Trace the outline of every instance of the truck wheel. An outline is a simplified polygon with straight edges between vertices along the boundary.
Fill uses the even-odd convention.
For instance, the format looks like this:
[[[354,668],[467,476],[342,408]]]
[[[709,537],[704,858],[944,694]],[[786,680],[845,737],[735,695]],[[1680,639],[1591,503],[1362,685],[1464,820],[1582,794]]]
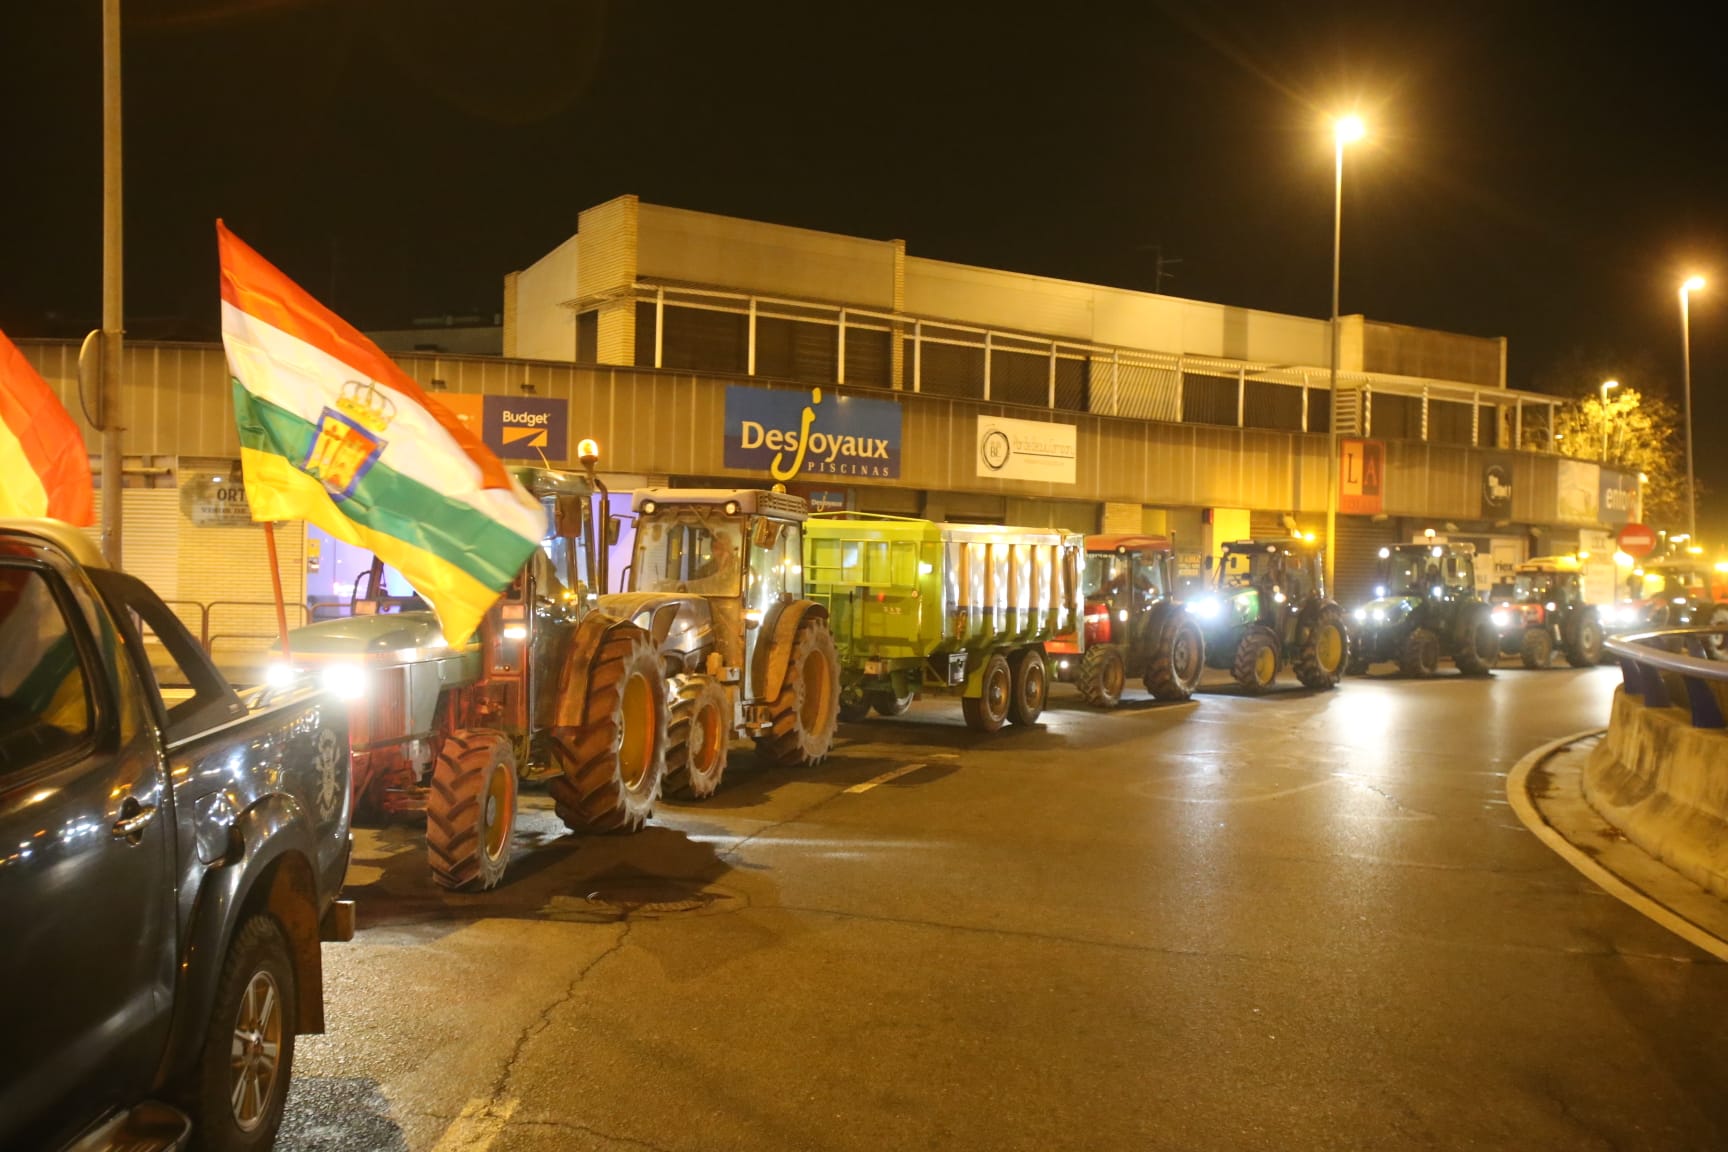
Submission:
[[[1334,688],[1344,675],[1348,652],[1348,640],[1343,612],[1337,605],[1328,603],[1319,608],[1298,653],[1294,668],[1298,680],[1310,690],[1328,690]]]
[[[1439,642],[1435,632],[1425,628],[1416,628],[1407,637],[1401,649],[1398,662],[1401,674],[1410,677],[1430,677],[1437,671],[1439,660]]]
[[[976,697],[962,697],[962,708],[964,719],[968,726],[979,732],[993,733],[1001,729],[1007,719],[1012,691],[1013,677],[1006,658],[999,653],[994,653],[985,662],[980,677],[981,693]]]
[[[440,887],[490,889],[502,880],[511,851],[517,801],[517,770],[511,742],[500,732],[484,729],[460,729],[451,733],[440,746],[427,797],[427,851],[433,879]]]
[[[870,705],[880,715],[886,717],[895,717],[904,714],[910,707],[915,694],[909,690],[902,696],[897,696],[887,691],[875,691],[869,694]]]
[[[662,788],[663,795],[685,795],[698,800],[707,798],[718,790],[727,765],[732,724],[732,704],[724,685],[712,675],[683,675],[671,681],[672,697],[669,704],[666,766]]]
[[[838,653],[826,622],[816,616],[801,621],[795,634],[781,692],[771,706],[772,728],[769,734],[756,738],[757,755],[781,767],[799,767],[818,764],[830,752],[837,727],[840,690]]]
[[[1010,660],[1013,683],[1013,692],[1009,709],[1009,719],[1015,724],[1024,726],[1035,724],[1042,712],[1047,698],[1048,682],[1044,656],[1041,650],[1033,647],[1016,652]]]
[[[1500,635],[1493,625],[1491,618],[1485,613],[1480,613],[1458,639],[1454,657],[1455,665],[1461,674],[1468,676],[1486,676],[1498,665],[1500,653]]]
[[[1188,700],[1200,682],[1206,665],[1204,636],[1197,622],[1184,612],[1179,615],[1166,630],[1144,678],[1145,687],[1156,699],[1170,701]]]
[[[1117,645],[1104,644],[1087,649],[1080,662],[1076,680],[1076,684],[1084,700],[1095,707],[1112,708],[1119,703],[1125,685],[1126,669],[1121,649]]]
[[[1275,681],[1279,668],[1280,644],[1276,635],[1265,626],[1254,626],[1245,631],[1239,644],[1232,666],[1232,675],[1238,685],[1250,693],[1258,695],[1269,689]]]
[[[248,1152],[270,1148],[280,1124],[292,1071],[298,991],[287,938],[274,916],[259,913],[244,921],[230,943],[218,984],[212,1013],[187,1095],[192,1126],[191,1147],[202,1152]]]
[[[547,784],[559,818],[574,832],[627,832],[636,830],[650,816],[665,766],[667,709],[663,667],[646,633],[633,629],[617,629],[603,639],[589,675],[582,725],[556,724],[548,733],[547,749],[560,774]]]
[[[1592,667],[1599,663],[1603,646],[1603,634],[1599,620],[1594,612],[1589,612],[1580,619],[1574,633],[1573,642],[1567,646],[1565,655],[1569,664],[1576,668]]]
[[[1524,632],[1521,647],[1521,657],[1524,667],[1528,669],[1544,669],[1550,666],[1553,655],[1553,643],[1552,638],[1545,628],[1531,628]]]

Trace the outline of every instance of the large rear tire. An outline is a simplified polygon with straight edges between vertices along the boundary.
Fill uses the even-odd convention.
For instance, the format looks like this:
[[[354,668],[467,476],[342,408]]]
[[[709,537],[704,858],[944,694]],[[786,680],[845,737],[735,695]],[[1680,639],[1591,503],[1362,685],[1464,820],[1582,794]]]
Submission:
[[[451,733],[440,747],[427,796],[427,851],[434,882],[445,889],[491,889],[503,879],[511,852],[517,802],[517,768],[511,743],[503,733],[488,729],[460,729]]]
[[[1007,720],[1013,685],[1013,677],[1007,659],[998,652],[987,658],[980,675],[981,691],[978,697],[963,697],[962,702],[963,717],[968,726],[979,732],[992,733],[999,731]]]
[[[1431,676],[1437,671],[1439,662],[1439,638],[1432,630],[1418,627],[1412,630],[1406,638],[1399,655],[1399,667],[1401,674],[1408,677],[1423,678]]]
[[[1076,685],[1083,699],[1093,707],[1112,708],[1119,704],[1126,681],[1126,669],[1123,653],[1118,645],[1104,644],[1088,648],[1082,657],[1076,677]]]
[[[1196,621],[1184,611],[1179,611],[1165,628],[1144,679],[1145,687],[1157,700],[1178,701],[1190,699],[1200,682],[1206,666],[1204,635]]]
[[[635,628],[616,628],[603,639],[588,679],[583,723],[579,726],[558,725],[548,733],[548,750],[560,774],[547,784],[559,818],[572,830],[584,832],[629,832],[638,829],[651,813],[665,767],[667,711],[663,667],[647,635]],[[567,691],[568,679],[559,691]]]
[[[1525,631],[1521,645],[1521,659],[1525,668],[1535,670],[1548,668],[1552,662],[1554,645],[1551,637],[1546,628],[1530,628]]]
[[[1592,667],[1599,663],[1603,645],[1603,634],[1601,624],[1594,610],[1587,610],[1580,618],[1574,632],[1572,643],[1568,644],[1565,653],[1568,663],[1575,668]]]
[[[729,742],[732,729],[732,704],[725,687],[716,677],[705,675],[683,675],[672,680],[670,690],[666,766],[662,787],[662,795],[683,795],[699,800],[712,796],[720,786],[729,759]]]
[[[1294,671],[1299,681],[1310,690],[1327,690],[1335,688],[1344,675],[1348,656],[1348,634],[1342,609],[1337,604],[1325,603],[1315,610],[1312,622],[1307,628],[1294,665]]]
[[[771,707],[772,729],[767,735],[756,737],[757,754],[777,766],[792,768],[816,765],[830,753],[839,717],[840,686],[838,652],[825,619],[809,616],[799,624],[793,639],[782,689]]]
[[[1487,676],[1499,662],[1501,638],[1489,614],[1484,611],[1476,614],[1465,626],[1457,641],[1454,656],[1454,662],[1460,673],[1467,676]]]
[[[1259,695],[1270,689],[1275,682],[1280,662],[1280,641],[1270,629],[1263,626],[1254,626],[1247,629],[1240,640],[1232,667],[1232,675],[1238,685],[1251,694]]]
[[[1045,706],[1048,688],[1048,676],[1043,652],[1037,648],[1027,648],[1015,653],[1010,662],[1013,679],[1013,692],[1009,710],[1009,719],[1017,725],[1028,726],[1036,723]]]

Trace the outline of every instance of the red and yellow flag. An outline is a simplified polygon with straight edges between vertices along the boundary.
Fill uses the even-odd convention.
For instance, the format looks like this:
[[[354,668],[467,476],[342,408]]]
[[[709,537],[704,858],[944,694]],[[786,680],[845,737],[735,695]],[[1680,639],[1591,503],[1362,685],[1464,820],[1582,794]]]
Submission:
[[[50,517],[83,527],[93,524],[93,490],[87,450],[77,426],[49,386],[4,333],[0,331],[0,516]]]

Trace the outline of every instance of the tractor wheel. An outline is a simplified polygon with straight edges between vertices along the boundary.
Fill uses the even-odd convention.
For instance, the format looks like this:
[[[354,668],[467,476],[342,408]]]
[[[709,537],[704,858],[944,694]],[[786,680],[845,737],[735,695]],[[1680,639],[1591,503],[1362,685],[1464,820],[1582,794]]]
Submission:
[[[1045,706],[1048,688],[1048,676],[1043,652],[1037,648],[1027,648],[1016,653],[1010,660],[1013,683],[1013,692],[1009,709],[1009,719],[1017,725],[1028,726],[1036,723]]]
[[[1574,631],[1571,643],[1566,646],[1565,655],[1568,662],[1574,668],[1592,667],[1599,663],[1603,647],[1603,632],[1599,619],[1594,611],[1588,611],[1581,616]]]
[[[1468,676],[1486,676],[1498,665],[1500,653],[1500,636],[1487,612],[1477,614],[1472,622],[1468,624],[1457,641],[1453,661],[1461,674]]]
[[[1239,644],[1232,666],[1232,675],[1238,685],[1251,694],[1262,694],[1272,686],[1276,678],[1280,662],[1280,644],[1278,638],[1270,629],[1263,626],[1254,626],[1245,631]]]
[[[976,697],[963,697],[962,702],[963,716],[968,726],[979,732],[993,733],[1001,729],[1007,719],[1012,695],[1013,677],[1007,659],[999,653],[993,653],[985,662],[980,677],[981,693]]]
[[[1400,652],[1398,662],[1400,673],[1408,677],[1430,677],[1437,671],[1439,660],[1439,641],[1435,633],[1425,628],[1416,628],[1407,637]]]
[[[1103,644],[1087,649],[1080,662],[1075,682],[1084,700],[1093,707],[1112,708],[1119,704],[1126,681],[1126,668],[1121,648],[1112,644]]]
[[[1319,609],[1298,654],[1293,668],[1298,680],[1310,690],[1327,690],[1335,688],[1344,674],[1348,655],[1348,639],[1343,610],[1334,604],[1326,604]]]
[[[502,880],[511,851],[517,799],[517,772],[512,744],[503,733],[487,729],[460,729],[451,733],[440,747],[427,797],[426,847],[434,881],[446,889],[491,889]]]
[[[1728,649],[1728,606],[1718,605],[1712,609],[1707,622],[1709,626],[1725,630],[1705,636],[1704,641],[1707,658],[1714,660],[1721,660]],[[1604,658],[1612,661],[1612,656],[1606,653]]]
[[[1166,629],[1144,679],[1146,688],[1156,699],[1170,701],[1188,700],[1197,688],[1206,666],[1204,636],[1198,623],[1183,611]]]
[[[671,699],[669,703],[666,766],[662,787],[662,795],[687,795],[693,799],[706,799],[718,790],[727,765],[732,722],[732,703],[724,685],[716,677],[705,675],[683,675],[671,681]]]
[[[914,698],[915,693],[909,690],[901,697],[887,691],[874,691],[869,694],[870,706],[880,715],[886,717],[894,717],[902,715],[909,709]]]
[[[1526,630],[1523,636],[1521,647],[1521,659],[1525,668],[1534,670],[1548,668],[1552,661],[1554,645],[1551,636],[1545,628],[1532,628]]]
[[[663,667],[648,636],[637,629],[618,629],[604,638],[588,678],[583,724],[553,726],[547,742],[552,761],[562,774],[547,784],[559,817],[571,830],[589,832],[627,832],[636,830],[648,817],[659,791],[666,758],[666,696]]]
[[[824,618],[808,617],[800,623],[794,635],[781,691],[771,705],[772,729],[767,735],[756,737],[756,754],[777,766],[793,768],[817,764],[829,754],[836,731],[840,696],[839,664],[835,642]]]

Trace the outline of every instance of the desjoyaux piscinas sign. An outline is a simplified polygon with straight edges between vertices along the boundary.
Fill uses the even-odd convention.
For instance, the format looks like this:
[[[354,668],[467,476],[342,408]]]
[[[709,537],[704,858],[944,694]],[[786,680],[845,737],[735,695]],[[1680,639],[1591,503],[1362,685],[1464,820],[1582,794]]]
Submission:
[[[825,393],[820,387],[807,391],[781,391],[731,384],[726,390],[724,464],[730,468],[767,472],[778,482],[801,476],[826,475],[873,479],[896,479],[900,475],[901,409],[896,402]]]

